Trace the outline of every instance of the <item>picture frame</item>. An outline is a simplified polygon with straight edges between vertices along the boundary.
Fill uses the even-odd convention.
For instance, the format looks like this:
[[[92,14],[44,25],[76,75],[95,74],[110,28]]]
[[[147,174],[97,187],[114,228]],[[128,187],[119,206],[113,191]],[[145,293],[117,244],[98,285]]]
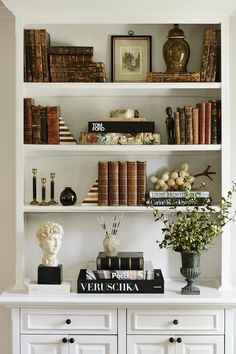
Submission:
[[[145,82],[147,72],[151,71],[152,61],[152,49],[151,36],[145,35],[112,35],[111,38],[111,82]]]

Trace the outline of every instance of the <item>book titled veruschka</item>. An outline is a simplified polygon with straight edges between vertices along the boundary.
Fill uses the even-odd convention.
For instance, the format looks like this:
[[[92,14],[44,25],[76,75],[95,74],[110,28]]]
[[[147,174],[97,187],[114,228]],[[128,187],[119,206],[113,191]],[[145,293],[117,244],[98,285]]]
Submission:
[[[98,256],[96,260],[96,264],[97,270],[115,270],[113,269],[120,270],[143,270],[144,268],[144,261],[143,252],[119,252],[119,253],[117,257],[107,257],[105,253],[106,252],[99,252]]]
[[[154,269],[154,275],[153,279],[149,280],[145,280],[141,279],[132,280],[104,279],[100,279],[88,280],[86,277],[86,269],[81,269],[79,275],[77,282],[77,292],[80,293],[131,293],[129,294],[138,293],[164,293],[164,281],[162,273],[160,269]]]

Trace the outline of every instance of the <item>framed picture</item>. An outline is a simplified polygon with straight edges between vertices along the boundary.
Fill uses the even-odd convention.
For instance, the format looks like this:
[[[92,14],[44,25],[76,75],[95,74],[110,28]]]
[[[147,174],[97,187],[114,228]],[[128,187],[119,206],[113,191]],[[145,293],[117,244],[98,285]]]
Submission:
[[[146,75],[148,71],[151,71],[151,36],[136,36],[134,35],[130,36],[124,35],[119,36],[112,36],[111,39],[112,57],[111,55],[112,61],[111,66],[112,70],[111,81],[116,82],[142,82],[146,81]]]

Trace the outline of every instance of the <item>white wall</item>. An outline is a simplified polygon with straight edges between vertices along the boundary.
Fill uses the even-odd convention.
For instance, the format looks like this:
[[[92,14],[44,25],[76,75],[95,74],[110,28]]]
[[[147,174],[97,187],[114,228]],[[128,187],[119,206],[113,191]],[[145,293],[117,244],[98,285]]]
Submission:
[[[14,204],[15,192],[15,135],[14,112],[15,99],[14,88],[15,83],[14,66],[14,18],[1,17],[1,7],[0,9],[0,46],[1,50],[0,63],[0,120],[1,124],[0,135],[0,224],[0,290],[1,291],[14,281],[15,254],[14,237],[15,230],[14,226],[15,222],[15,208]],[[0,354],[11,354],[11,330],[10,311],[6,309],[0,308]]]

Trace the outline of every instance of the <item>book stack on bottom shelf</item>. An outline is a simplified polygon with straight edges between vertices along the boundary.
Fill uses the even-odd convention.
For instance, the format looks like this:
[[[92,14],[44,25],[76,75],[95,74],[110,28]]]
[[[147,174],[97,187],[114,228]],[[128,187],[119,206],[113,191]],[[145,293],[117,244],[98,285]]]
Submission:
[[[89,264],[87,269],[81,269],[79,275],[77,283],[77,292],[80,293],[156,293],[164,293],[164,281],[162,273],[160,269],[153,269],[151,262],[144,262],[143,252],[120,252],[117,257],[107,257],[104,252],[99,252],[98,256],[96,260],[96,265]]]

